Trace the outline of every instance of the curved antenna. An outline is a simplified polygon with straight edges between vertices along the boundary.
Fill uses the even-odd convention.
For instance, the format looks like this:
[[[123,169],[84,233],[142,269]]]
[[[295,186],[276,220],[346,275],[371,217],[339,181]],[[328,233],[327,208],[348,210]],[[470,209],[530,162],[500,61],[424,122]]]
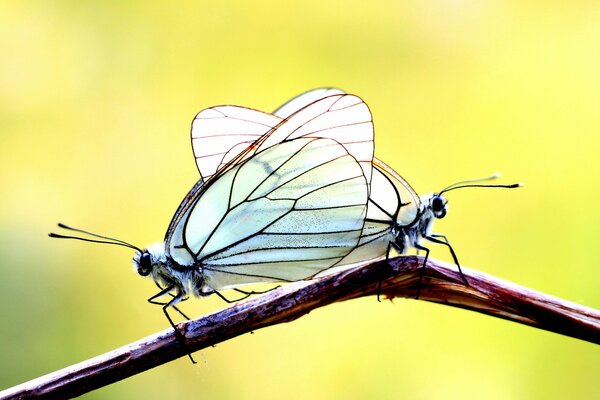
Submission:
[[[490,176],[482,178],[473,179],[460,181],[452,184],[441,190],[437,195],[441,195],[444,193],[455,189],[471,187],[486,187],[509,188],[515,188],[523,186],[522,182],[508,185],[500,184],[496,185],[488,184],[478,184],[479,182],[483,182],[498,179],[501,175],[498,171]]]
[[[143,254],[143,251],[138,247],[122,240],[102,235],[97,234],[87,231],[80,229],[74,228],[58,222],[58,227],[68,230],[88,235],[99,239],[93,239],[82,237],[69,235],[65,235],[53,233],[49,233],[48,236],[53,238],[66,239],[74,239],[89,242],[117,245],[133,249]],[[102,239],[104,240],[97,240]]]
[[[497,179],[501,176],[501,172],[496,172],[490,176],[482,178],[479,178],[467,180],[456,182],[448,186],[441,191],[440,194],[449,190],[454,187],[459,185],[470,184],[479,182],[483,182]]]

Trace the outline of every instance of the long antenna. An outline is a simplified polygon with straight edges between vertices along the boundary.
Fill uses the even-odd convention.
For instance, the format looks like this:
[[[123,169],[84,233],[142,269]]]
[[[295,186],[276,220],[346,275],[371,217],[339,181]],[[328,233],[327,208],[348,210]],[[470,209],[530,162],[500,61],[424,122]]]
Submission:
[[[141,253],[143,252],[140,248],[122,240],[94,233],[80,229],[74,228],[58,222],[58,227],[62,228],[66,230],[72,231],[88,235],[99,239],[93,239],[82,237],[69,235],[65,235],[53,233],[49,233],[48,236],[53,238],[66,239],[72,239],[90,242],[116,245],[130,248],[136,250]],[[97,240],[102,239],[104,240]]]
[[[452,184],[443,189],[440,193],[444,192],[455,186],[459,185],[468,184],[487,181],[498,179],[501,175],[501,173],[500,172],[496,172],[490,176],[482,178],[478,178],[474,179],[460,181]]]
[[[476,183],[498,179],[501,175],[501,173],[497,172],[490,176],[482,178],[473,179],[456,182],[448,186],[442,190],[438,194],[440,195],[444,193],[455,189],[471,187],[486,187],[509,188],[514,188],[523,186],[522,182],[508,185],[499,184],[501,185],[481,184]]]
[[[454,184],[447,188],[438,193],[440,194],[439,195],[443,194],[443,193],[462,188],[478,187],[495,188],[515,188],[522,187],[524,183],[516,183],[512,184],[506,184],[508,185],[502,184],[462,184],[458,186],[455,186],[458,184]]]

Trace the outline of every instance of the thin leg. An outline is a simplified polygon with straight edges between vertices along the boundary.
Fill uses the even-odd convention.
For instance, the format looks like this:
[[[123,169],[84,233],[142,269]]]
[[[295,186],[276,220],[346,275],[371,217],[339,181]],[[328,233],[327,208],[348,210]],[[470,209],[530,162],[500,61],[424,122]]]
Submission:
[[[430,250],[422,245],[416,244],[414,246],[417,250],[421,250],[425,252],[425,257],[423,262],[423,266],[421,267],[419,275],[419,279],[415,299],[418,299],[420,295],[420,291],[422,283],[423,277],[425,271]]]
[[[172,286],[166,288],[162,288],[159,286],[162,290],[148,299],[148,302],[152,304],[164,306],[171,302],[165,302],[154,300],[165,295],[170,295],[173,299],[178,297],[170,292],[176,288]],[[176,305],[170,306],[174,309],[187,320],[191,319],[179,309]],[[177,302],[187,301],[187,298],[181,298]]]
[[[382,283],[382,279],[380,279],[378,283],[377,290],[377,301],[380,302],[381,302],[380,298],[381,292]],[[388,261],[390,257],[391,250],[393,242],[390,241],[388,244],[386,252],[386,261]]]
[[[171,300],[162,307],[165,315],[175,332],[184,347],[185,347],[185,338],[182,332],[178,330],[170,316],[167,310],[169,306],[175,308],[175,306],[183,297],[181,293],[177,293]],[[196,362],[189,351],[188,356],[190,360],[194,365]]]
[[[181,315],[188,320],[190,319],[178,308],[176,306],[177,303],[183,300],[181,293],[174,295],[170,292],[176,288],[174,286],[171,286],[164,288],[158,293],[149,298],[148,302],[152,304],[161,305],[164,313],[167,319],[174,330],[176,335],[185,347],[185,342],[183,334],[177,329],[172,319],[168,313],[167,308],[170,307],[174,308]],[[169,294],[173,297],[169,302],[165,302],[157,301],[156,299],[163,296]],[[197,363],[196,362],[190,353],[187,354],[193,364]]]
[[[159,302],[154,299],[156,299],[165,295],[169,293],[175,289],[175,286],[170,286],[165,288],[161,288],[162,290],[158,293],[154,295],[147,300],[149,303],[154,304],[164,305],[166,303]]]
[[[233,290],[239,293],[246,295],[247,296],[239,300],[241,300],[251,295],[255,295],[264,294],[274,290],[282,286],[279,285],[272,288],[262,291],[245,291],[240,289],[234,288]]]
[[[215,294],[219,297],[224,301],[229,304],[242,300],[248,297],[250,295],[245,295],[245,296],[239,299],[234,300],[230,300],[228,299],[218,291],[214,291],[207,294]]]
[[[224,301],[229,304],[235,303],[245,299],[252,295],[257,294],[262,294],[278,288],[279,286],[276,287],[263,292],[246,291],[239,289],[233,289],[233,290],[242,294],[244,295],[236,299],[230,299],[226,298],[223,294],[216,290],[207,293],[202,295],[216,294],[219,297]]]
[[[467,280],[462,271],[460,264],[456,255],[446,236],[441,234],[433,234],[425,237],[426,239],[432,242],[440,244],[447,246],[458,269],[461,277],[466,286],[469,287],[469,284]]]

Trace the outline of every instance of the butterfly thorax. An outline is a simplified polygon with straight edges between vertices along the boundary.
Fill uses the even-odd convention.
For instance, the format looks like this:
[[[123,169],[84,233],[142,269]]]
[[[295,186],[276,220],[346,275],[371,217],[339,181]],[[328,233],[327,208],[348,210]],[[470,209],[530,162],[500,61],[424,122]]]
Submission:
[[[146,276],[150,277],[162,288],[172,287],[173,294],[180,294],[184,298],[190,295],[199,296],[208,294],[205,285],[202,273],[201,268],[197,268],[183,267],[165,253],[165,242],[159,242],[148,246],[142,253],[136,252],[133,259],[133,264],[135,271],[142,276]]]
[[[407,251],[409,246],[416,247],[421,245],[425,237],[429,236],[432,232],[434,220],[442,218],[446,215],[447,205],[447,201],[440,194],[432,193],[420,197],[420,203],[416,218],[413,222],[407,225],[398,225],[394,227],[395,235],[395,243],[397,248],[403,253]]]

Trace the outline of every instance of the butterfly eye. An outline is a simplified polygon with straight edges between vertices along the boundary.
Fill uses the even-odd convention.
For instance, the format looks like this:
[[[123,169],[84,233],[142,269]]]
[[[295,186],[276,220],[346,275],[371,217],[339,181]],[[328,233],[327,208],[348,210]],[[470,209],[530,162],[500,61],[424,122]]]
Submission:
[[[434,211],[434,213],[438,213],[445,209],[445,205],[443,199],[442,200],[441,196],[436,196],[432,199],[431,204],[432,211]]]
[[[446,214],[446,203],[441,195],[437,195],[432,198],[430,205],[433,212],[436,218],[440,219],[444,217]]]
[[[137,272],[142,276],[148,276],[150,273],[152,269],[151,257],[149,253],[146,251],[141,254],[139,261]]]

